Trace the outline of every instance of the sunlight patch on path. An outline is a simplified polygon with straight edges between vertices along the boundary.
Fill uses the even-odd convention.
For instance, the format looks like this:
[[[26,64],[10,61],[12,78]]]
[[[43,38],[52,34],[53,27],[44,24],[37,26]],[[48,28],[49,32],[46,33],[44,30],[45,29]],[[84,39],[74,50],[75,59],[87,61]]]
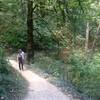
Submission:
[[[13,60],[9,60],[10,63],[12,67],[18,71],[26,80],[29,84],[28,90],[28,94],[26,96],[23,100],[72,100],[67,96],[65,95],[57,89],[58,88],[54,86],[44,79],[39,76],[33,72],[27,69],[28,70],[20,71],[18,67],[18,63],[17,62]]]

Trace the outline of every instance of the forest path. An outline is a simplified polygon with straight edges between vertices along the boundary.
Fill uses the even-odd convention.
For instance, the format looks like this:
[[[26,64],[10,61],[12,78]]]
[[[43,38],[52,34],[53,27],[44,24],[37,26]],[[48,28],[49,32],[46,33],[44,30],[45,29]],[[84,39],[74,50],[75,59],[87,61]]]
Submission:
[[[9,61],[12,67],[19,72],[22,76],[23,77],[25,78],[28,83],[28,90],[27,94],[23,100],[71,100],[70,97],[69,97],[65,95],[58,89],[53,85],[51,84],[47,81],[36,74],[32,71],[27,68],[27,70],[24,65],[24,71],[20,71],[18,67],[18,64],[15,60],[9,59]]]

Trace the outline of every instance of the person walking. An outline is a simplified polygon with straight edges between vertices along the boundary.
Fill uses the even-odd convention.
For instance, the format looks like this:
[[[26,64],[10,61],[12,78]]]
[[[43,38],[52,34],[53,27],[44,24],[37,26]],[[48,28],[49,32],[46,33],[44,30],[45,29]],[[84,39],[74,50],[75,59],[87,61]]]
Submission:
[[[25,53],[20,49],[18,52],[17,58],[19,65],[19,69],[22,70],[23,70],[23,67],[25,59]]]

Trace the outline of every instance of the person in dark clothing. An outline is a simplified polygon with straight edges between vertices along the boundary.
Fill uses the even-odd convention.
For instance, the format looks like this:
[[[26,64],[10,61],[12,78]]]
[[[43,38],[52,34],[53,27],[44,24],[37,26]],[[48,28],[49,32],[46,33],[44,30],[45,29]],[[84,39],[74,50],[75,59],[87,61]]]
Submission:
[[[17,57],[19,65],[19,69],[22,70],[23,70],[23,65],[24,61],[23,63],[22,53],[22,49],[21,51],[20,49]]]

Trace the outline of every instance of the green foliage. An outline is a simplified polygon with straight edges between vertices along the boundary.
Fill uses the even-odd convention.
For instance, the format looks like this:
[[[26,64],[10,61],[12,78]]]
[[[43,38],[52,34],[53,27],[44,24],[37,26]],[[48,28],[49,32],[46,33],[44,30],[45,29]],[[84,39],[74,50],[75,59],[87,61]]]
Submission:
[[[7,33],[5,34],[4,35],[5,41],[5,45],[8,46],[9,46],[15,49],[22,48],[26,48],[26,35],[23,33]],[[6,37],[6,38],[5,39],[5,37]]]
[[[16,74],[15,70],[11,69],[10,65],[9,65],[7,60],[4,54],[4,52],[2,48],[0,46],[0,100],[4,100],[2,99],[7,100],[14,100],[15,96],[14,98],[15,95],[15,93],[18,98],[20,94],[21,96],[21,92],[23,88],[26,88],[24,87],[23,86],[23,82],[19,82],[21,81],[25,81],[21,78],[21,80],[17,74]],[[27,85],[25,84],[24,84],[25,86]],[[14,92],[11,92],[12,91]]]
[[[0,43],[4,45],[5,46],[11,47],[17,49],[21,47],[24,47],[25,49],[26,41],[26,34],[25,29],[26,31],[25,21],[23,21],[24,17],[22,17],[23,15],[21,11],[22,7],[21,9],[21,2],[16,0],[2,0],[4,1],[0,1],[0,5],[2,5],[0,9],[1,13],[0,11],[0,21],[1,19],[0,24],[0,33],[1,31],[0,36]]]
[[[81,4],[84,4],[85,0],[84,2],[80,2],[80,0],[63,1],[55,0],[45,0],[39,1],[41,0],[35,0],[33,4],[34,10],[34,17],[33,22],[34,20],[33,27],[34,26],[33,30],[34,36],[34,44],[36,48],[50,48],[48,49],[55,47],[55,43],[57,45],[59,41],[60,43],[60,45],[64,45],[64,47],[68,43],[64,43],[66,42],[69,37],[68,35],[70,29],[70,35],[71,33],[73,37],[75,37],[76,31],[76,30],[80,30],[81,31],[81,33],[85,28],[82,27],[85,26],[81,23],[84,23],[82,22],[84,18],[79,15],[83,14]],[[27,15],[26,10],[26,1],[14,0],[2,0],[0,3],[1,7],[1,11],[0,15],[1,23],[0,21],[1,26],[0,27],[1,34],[0,35],[0,44],[2,41],[3,45],[4,43],[11,46],[13,48],[17,49],[21,47],[21,48],[25,48],[26,46],[26,39],[27,41],[26,35],[27,31],[26,24],[26,18],[25,16]],[[59,38],[61,39],[57,38],[60,32],[61,36],[62,36],[65,38]],[[59,31],[61,30],[65,29],[63,30],[66,30],[61,32]],[[83,28],[80,28],[80,23],[81,25],[81,27]],[[56,32],[56,36],[54,36],[55,34]],[[81,29],[84,29],[82,31],[81,30]],[[63,27],[65,25],[64,29]],[[67,39],[65,39],[66,37]]]
[[[2,87],[2,83],[4,79],[4,76],[7,75],[8,75],[9,71],[7,67],[8,67],[7,63],[5,59],[3,50],[0,46],[0,99],[2,97],[6,97],[7,100],[6,94],[7,95],[6,91],[4,87]]]
[[[34,44],[36,49],[52,49],[55,44],[55,41],[53,41],[52,33],[53,32],[48,29],[50,28],[48,23],[47,22],[47,21],[42,18],[38,18],[40,19],[35,20],[34,25],[35,30],[34,31]]]
[[[100,98],[100,94],[99,96],[100,90],[100,53],[97,53],[91,57],[86,56],[83,54],[78,52],[74,52],[74,55],[72,55],[70,60],[69,64],[71,64],[71,74],[69,74],[73,77],[69,80],[72,80],[72,82],[77,88],[77,89],[85,95],[88,95],[91,99],[91,97],[94,98],[96,99],[94,100],[99,100]]]
[[[7,61],[5,59],[3,50],[0,46],[0,73],[3,73],[8,74],[8,67],[7,69],[8,65],[7,67]]]
[[[98,24],[100,21],[100,2],[98,3],[99,0],[48,0],[34,0],[33,6],[34,10],[33,17],[33,24],[34,44],[34,49],[47,49],[54,50],[55,48],[58,49],[62,47],[72,47],[74,43],[75,44],[79,43],[80,47],[83,47],[84,45],[86,29],[86,26],[87,20],[90,24],[90,35],[94,40],[97,30]],[[63,63],[56,60],[47,58],[49,57],[44,57],[38,58],[37,62],[40,67],[44,69],[48,69],[46,70],[51,73],[55,76],[59,76],[63,74],[64,74],[66,78],[67,75],[67,71],[68,73],[69,71],[69,80],[73,80],[72,81],[78,89],[79,91],[89,95],[90,96],[100,98],[99,93],[100,88],[99,87],[100,81],[99,73],[100,75],[99,68],[100,70],[99,65],[100,59],[99,54],[95,54],[90,58],[83,55],[85,54],[80,53],[80,54],[75,52],[69,59],[70,60],[69,64],[71,65],[70,68],[67,66],[68,68],[66,73],[62,69]],[[1,0],[0,3],[0,46],[1,44],[7,48],[11,47],[14,49],[22,48],[26,48],[27,40],[27,29],[26,25],[27,21],[26,19],[27,13],[27,9],[26,4],[27,6],[27,0]],[[3,76],[3,73],[7,74],[9,73],[9,69],[6,61],[2,49],[0,49],[0,77],[2,80],[1,73]],[[4,93],[6,91],[1,88],[0,94]],[[96,44],[100,44],[98,41],[100,40],[98,39]]]
[[[75,51],[74,51],[72,55],[70,55],[68,62],[67,60],[67,65],[63,63],[63,62],[59,60],[54,60],[56,59],[47,56],[47,53],[46,55],[43,53],[36,53],[35,58],[35,63],[31,66],[35,67],[37,66],[42,69],[48,73],[53,75],[54,77],[58,77],[62,80],[66,82],[68,82],[68,81],[72,83],[79,92],[84,96],[88,96],[89,98],[93,98],[93,100],[99,100],[100,98],[100,94],[99,96],[100,90],[100,53],[97,53],[91,56],[90,54],[86,56],[82,51],[77,51],[79,50]],[[54,57],[54,55],[52,56]]]
[[[42,53],[37,53],[35,56],[35,63],[32,65],[37,66],[45,71],[50,74],[51,74],[56,77],[61,77],[59,76],[63,75],[62,69],[63,63],[61,61],[53,59],[50,57],[49,57]]]

